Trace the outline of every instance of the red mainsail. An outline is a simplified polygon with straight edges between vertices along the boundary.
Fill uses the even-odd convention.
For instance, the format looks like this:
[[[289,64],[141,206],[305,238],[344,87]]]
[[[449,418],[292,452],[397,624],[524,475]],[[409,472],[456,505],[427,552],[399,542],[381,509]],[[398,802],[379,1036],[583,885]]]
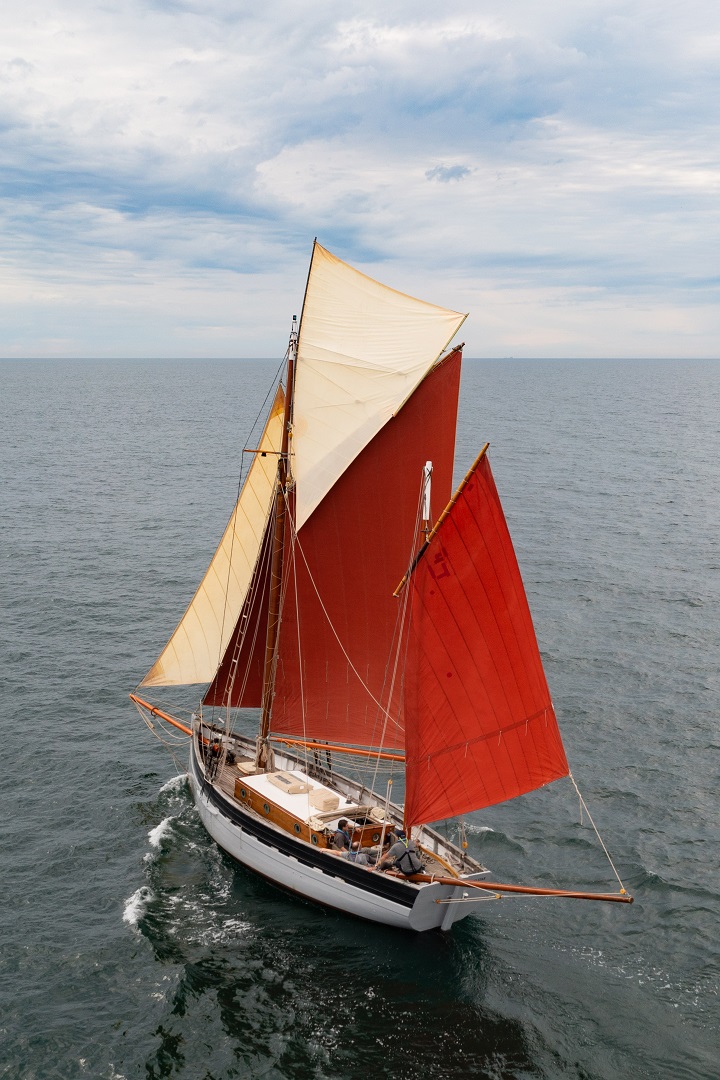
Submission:
[[[568,774],[567,763],[516,557],[487,457],[482,457],[409,579],[411,613],[403,713],[406,732],[406,822],[408,826],[448,818],[511,799]]]
[[[284,598],[271,726],[271,733],[325,740],[351,745],[399,749],[405,744],[402,728],[387,718],[378,701],[387,709],[392,674],[393,642],[399,606],[392,592],[408,565],[425,461],[433,462],[432,494],[436,513],[447,504],[451,491],[461,353],[457,349],[432,369],[395,417],[391,418],[346,470],[299,531],[295,547],[286,545]]]

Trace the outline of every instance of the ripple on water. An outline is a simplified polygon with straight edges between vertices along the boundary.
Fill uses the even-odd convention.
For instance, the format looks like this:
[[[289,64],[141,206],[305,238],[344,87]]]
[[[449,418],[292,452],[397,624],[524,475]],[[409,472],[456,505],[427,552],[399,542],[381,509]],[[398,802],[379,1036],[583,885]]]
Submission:
[[[13,857],[4,861],[0,932],[12,996],[3,1017],[2,1066],[11,1077],[66,1080],[90,1078],[330,1080],[410,1080],[421,1067],[438,1080],[477,1078],[712,1080],[717,1076],[720,891],[717,879],[717,653],[720,637],[718,433],[720,364],[466,362],[458,437],[458,479],[486,437],[523,573],[573,773],[619,869],[637,894],[634,907],[508,902],[484,904],[447,939],[414,937],[355,922],[281,894],[228,861],[202,831],[183,775],[170,779],[167,761],[125,697],[163,645],[198,583],[235,500],[240,443],[257,413],[276,363],[135,362],[0,364],[4,409],[0,521],[4,543],[2,675],[6,723],[0,843]],[[578,840],[576,802],[558,786],[469,817],[469,849],[504,880],[607,888],[606,859]],[[197,694],[177,688],[172,700],[194,709]]]

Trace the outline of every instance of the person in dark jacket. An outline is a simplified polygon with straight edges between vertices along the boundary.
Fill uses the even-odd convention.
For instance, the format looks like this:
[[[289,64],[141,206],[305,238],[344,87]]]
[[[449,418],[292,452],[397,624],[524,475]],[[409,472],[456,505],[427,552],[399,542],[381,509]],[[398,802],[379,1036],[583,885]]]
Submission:
[[[423,868],[419,850],[414,840],[408,838],[404,830],[397,830],[398,840],[390,848],[377,865],[376,869],[380,870],[395,869],[408,876],[421,872]]]
[[[350,850],[351,846],[351,832],[349,822],[344,818],[339,820],[337,828],[332,841],[332,845],[336,850],[343,851]]]
[[[207,761],[207,772],[209,781],[214,781],[217,774],[222,752],[222,747],[219,738],[215,737],[208,748]]]

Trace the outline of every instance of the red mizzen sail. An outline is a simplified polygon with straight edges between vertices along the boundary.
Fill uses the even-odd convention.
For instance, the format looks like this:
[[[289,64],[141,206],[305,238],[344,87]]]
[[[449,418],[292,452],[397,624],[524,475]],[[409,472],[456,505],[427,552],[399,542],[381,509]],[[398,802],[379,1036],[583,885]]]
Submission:
[[[408,564],[425,461],[433,461],[432,494],[437,507],[445,506],[451,491],[461,354],[457,349],[431,370],[396,416],[392,417],[345,471],[299,531],[294,551],[286,548],[286,580],[271,727],[271,733],[325,740],[351,745],[401,749],[404,744],[404,732],[394,721],[387,721],[377,701],[387,708],[398,605],[392,591]]]
[[[406,822],[408,826],[448,818],[516,797],[568,774],[567,763],[514,550],[487,458],[483,456],[417,565],[409,581],[411,609],[404,709],[406,733]]]

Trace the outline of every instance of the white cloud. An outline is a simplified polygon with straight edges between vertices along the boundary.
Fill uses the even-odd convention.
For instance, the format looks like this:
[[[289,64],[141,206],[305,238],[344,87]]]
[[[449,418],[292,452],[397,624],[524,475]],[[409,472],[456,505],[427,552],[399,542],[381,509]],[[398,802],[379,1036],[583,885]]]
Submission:
[[[466,327],[471,354],[708,355],[717,354],[718,233],[717,66],[720,14],[703,0],[689,10],[667,2],[496,3],[399,4],[272,3],[107,3],[31,0],[7,19],[0,48],[0,228],[1,354],[256,355],[282,351],[289,317],[300,301],[312,236],[397,287],[475,314]]]

